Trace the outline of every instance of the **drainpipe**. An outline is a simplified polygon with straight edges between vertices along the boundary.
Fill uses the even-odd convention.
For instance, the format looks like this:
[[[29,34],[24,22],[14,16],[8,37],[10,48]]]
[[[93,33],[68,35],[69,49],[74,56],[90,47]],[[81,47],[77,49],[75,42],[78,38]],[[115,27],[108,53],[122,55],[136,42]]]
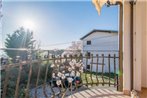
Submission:
[[[108,7],[112,5],[119,5],[119,85],[118,89],[119,91],[123,91],[123,6],[122,2],[118,1],[116,1],[116,4],[111,4],[109,0],[107,1],[107,5]]]
[[[134,87],[134,81],[133,83],[134,77],[134,66],[133,59],[134,55],[133,51],[134,51],[133,47],[134,47],[133,43],[134,39],[134,32],[133,34],[134,30],[133,31],[134,27],[134,5],[136,4],[136,0],[134,1],[130,1],[131,10],[130,21],[130,45],[131,43],[130,50],[130,71],[131,79],[130,84],[131,82],[131,87],[130,87],[132,91]]]
[[[116,5],[119,5],[119,72],[120,70],[119,75],[119,82],[120,84],[118,89],[119,91],[123,91],[123,6],[122,2],[116,2]]]
[[[119,5],[119,72],[118,76],[119,78],[119,82],[118,91],[123,91],[123,6],[122,2],[118,1],[116,1],[116,4],[111,4],[114,5]],[[108,7],[111,6],[110,1],[108,0],[107,2],[108,6],[107,4]]]
[[[133,89],[134,82],[133,84],[134,77],[133,79],[134,76],[133,73],[134,66],[133,65],[133,55],[134,57],[133,50],[133,46],[134,48],[133,41],[134,40],[133,33],[133,21],[134,23],[133,18],[133,2],[130,2],[131,8],[130,22],[130,33],[131,31],[130,36],[130,45],[131,43],[130,50],[130,61],[131,59],[130,63],[131,67],[130,65],[131,78],[131,82],[130,80],[131,84],[131,92]]]

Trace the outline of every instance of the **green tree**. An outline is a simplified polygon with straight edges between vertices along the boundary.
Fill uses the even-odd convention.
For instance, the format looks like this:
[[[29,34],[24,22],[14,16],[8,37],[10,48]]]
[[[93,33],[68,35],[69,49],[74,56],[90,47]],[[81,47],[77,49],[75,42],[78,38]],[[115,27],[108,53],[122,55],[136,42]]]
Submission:
[[[13,33],[12,34],[8,34],[5,42],[5,47],[8,48],[23,48],[34,49],[35,47],[35,41],[33,37],[33,32],[29,30],[25,30],[22,26],[21,28],[17,30]],[[22,60],[23,59],[26,59],[27,53],[27,51],[23,51],[13,50],[14,51],[10,50],[7,50],[5,51],[9,57],[14,58],[17,56],[20,56]]]

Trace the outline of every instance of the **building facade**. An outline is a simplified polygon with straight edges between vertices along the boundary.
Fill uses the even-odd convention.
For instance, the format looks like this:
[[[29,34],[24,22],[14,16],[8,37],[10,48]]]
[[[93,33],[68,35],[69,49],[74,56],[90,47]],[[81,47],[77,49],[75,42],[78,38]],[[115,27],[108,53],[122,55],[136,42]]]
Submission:
[[[96,55],[100,56],[101,57],[103,54],[106,57],[110,56],[114,57],[114,53],[115,54],[117,58],[118,56],[118,33],[117,31],[107,30],[93,30],[81,38],[82,42],[82,52],[84,55],[91,56],[88,59],[88,60],[87,64],[85,58],[83,61],[85,66],[83,67],[87,70],[91,70],[95,72],[96,72],[96,68],[97,62],[98,64],[98,72],[108,72],[109,70],[108,65],[109,63],[107,58],[105,58],[104,59],[104,64],[103,63],[103,59],[101,58],[99,58],[98,62],[97,61]],[[112,57],[110,60],[110,67],[111,65],[110,71],[113,72],[114,72],[114,60]],[[116,64],[118,70],[118,59],[116,59]],[[93,62],[92,59],[91,54],[92,56],[93,54]],[[102,66],[104,65],[104,69],[102,69]]]

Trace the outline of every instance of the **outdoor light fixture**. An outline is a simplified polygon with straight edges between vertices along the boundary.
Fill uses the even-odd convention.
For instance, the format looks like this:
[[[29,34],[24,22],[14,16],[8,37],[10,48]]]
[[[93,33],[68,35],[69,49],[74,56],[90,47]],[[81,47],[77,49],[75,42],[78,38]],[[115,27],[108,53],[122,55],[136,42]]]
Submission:
[[[95,5],[96,9],[97,10],[99,15],[100,15],[101,9],[103,6],[104,5],[106,4],[108,7],[112,5],[116,5],[120,4],[118,5],[122,4],[123,0],[92,0],[92,3]]]

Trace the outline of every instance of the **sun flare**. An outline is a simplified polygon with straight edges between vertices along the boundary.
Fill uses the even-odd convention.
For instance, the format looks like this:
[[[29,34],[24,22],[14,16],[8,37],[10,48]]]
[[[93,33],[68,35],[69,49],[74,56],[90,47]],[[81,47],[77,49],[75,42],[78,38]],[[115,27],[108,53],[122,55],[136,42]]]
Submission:
[[[33,20],[27,19],[23,21],[22,25],[25,29],[34,30],[35,30],[35,24]]]

